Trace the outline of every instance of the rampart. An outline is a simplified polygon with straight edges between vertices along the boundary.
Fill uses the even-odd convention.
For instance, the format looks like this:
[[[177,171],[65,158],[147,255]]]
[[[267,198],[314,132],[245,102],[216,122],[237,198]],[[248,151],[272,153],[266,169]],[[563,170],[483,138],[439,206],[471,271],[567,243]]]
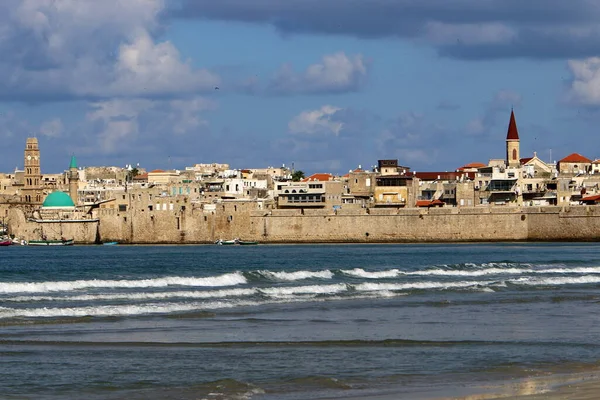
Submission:
[[[218,204],[210,210],[190,206],[161,211],[134,209],[124,212],[113,209],[100,209],[97,215],[99,222],[61,223],[62,235],[74,237],[77,243],[91,243],[103,241],[117,241],[121,243],[155,244],[173,244],[212,243],[218,239],[239,238],[267,243],[383,243],[406,242],[467,242],[490,241],[600,241],[600,206],[548,207],[473,207],[416,209],[378,208],[327,210],[305,209],[301,210],[260,209],[256,203],[236,203]],[[26,238],[40,230],[39,223],[27,221],[17,212],[12,212],[10,222],[11,233]],[[50,231],[46,222],[45,231]]]

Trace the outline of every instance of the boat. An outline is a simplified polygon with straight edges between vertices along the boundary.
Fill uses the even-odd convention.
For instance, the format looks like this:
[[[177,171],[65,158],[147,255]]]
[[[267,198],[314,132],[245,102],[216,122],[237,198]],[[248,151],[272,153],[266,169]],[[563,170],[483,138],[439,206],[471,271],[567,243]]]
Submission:
[[[215,243],[215,244],[220,245],[235,245],[237,244],[237,240],[236,239],[230,240],[226,240],[218,239]]]
[[[239,240],[238,239],[237,244],[242,245],[256,245],[259,243],[255,241],[247,241]]]
[[[12,241],[13,240],[8,239],[4,240],[3,238],[1,241],[0,239],[0,246],[9,246],[13,244]]]
[[[112,242],[105,242],[101,244],[107,246],[112,245],[118,245],[118,242],[114,241]]]
[[[237,238],[230,240],[226,240],[218,239],[215,243],[215,244],[220,245],[257,245],[258,243],[259,242],[251,241],[245,241],[238,238]]]
[[[29,246],[69,246],[74,244],[74,239],[62,239],[60,240],[30,240],[28,243]]]

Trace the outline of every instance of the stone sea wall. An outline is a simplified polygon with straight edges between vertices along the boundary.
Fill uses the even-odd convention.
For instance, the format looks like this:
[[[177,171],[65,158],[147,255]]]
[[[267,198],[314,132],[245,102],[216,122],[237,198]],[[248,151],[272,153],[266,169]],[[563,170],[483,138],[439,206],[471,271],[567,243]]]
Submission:
[[[600,207],[580,206],[567,208],[559,207],[495,207],[407,209],[286,210],[262,210],[251,204],[226,204],[209,211],[191,208],[177,211],[150,211],[132,210],[123,213],[113,209],[98,210],[99,223],[61,223],[63,237],[74,237],[77,243],[92,243],[104,241],[117,241],[121,243],[156,244],[189,243],[212,243],[218,239],[239,238],[267,243],[345,243],[446,242],[502,241],[600,241]],[[12,216],[11,231],[21,237],[30,238],[40,234],[40,224]],[[57,225],[45,223],[43,228],[46,232],[54,232]]]

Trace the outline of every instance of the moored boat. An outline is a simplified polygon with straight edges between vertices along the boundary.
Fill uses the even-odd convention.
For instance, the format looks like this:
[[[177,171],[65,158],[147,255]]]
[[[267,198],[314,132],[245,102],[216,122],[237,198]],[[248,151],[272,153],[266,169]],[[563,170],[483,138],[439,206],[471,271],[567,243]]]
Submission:
[[[13,240],[7,239],[5,240],[0,240],[0,246],[9,246],[13,244],[12,241]]]
[[[230,240],[226,240],[218,239],[215,243],[215,244],[220,245],[257,245],[258,243],[259,242],[251,241],[245,241],[238,238],[237,238]]]
[[[237,240],[236,239],[230,240],[226,240],[218,239],[215,243],[215,244],[220,245],[233,245],[237,244]]]
[[[255,241],[250,241],[238,240],[238,244],[241,245],[256,245],[259,243]]]
[[[118,245],[118,242],[114,241],[112,242],[107,242],[101,243],[106,246],[114,245]]]
[[[74,239],[63,239],[61,240],[30,240],[28,243],[29,246],[69,246],[74,244]]]

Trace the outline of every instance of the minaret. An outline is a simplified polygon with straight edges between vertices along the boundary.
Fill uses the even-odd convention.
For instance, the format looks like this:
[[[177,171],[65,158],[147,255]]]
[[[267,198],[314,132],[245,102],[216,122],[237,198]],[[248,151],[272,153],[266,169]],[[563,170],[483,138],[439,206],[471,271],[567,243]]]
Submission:
[[[70,162],[69,169],[67,175],[69,182],[69,194],[74,204],[77,205],[78,203],[78,189],[79,177],[76,160],[75,156],[73,155]]]
[[[511,108],[511,113],[506,140],[506,159],[508,167],[520,167],[520,142],[517,127],[513,110]]]
[[[43,195],[41,184],[40,153],[37,138],[27,138],[24,154],[24,186],[22,190],[22,200],[27,203],[34,204],[41,204]]]

